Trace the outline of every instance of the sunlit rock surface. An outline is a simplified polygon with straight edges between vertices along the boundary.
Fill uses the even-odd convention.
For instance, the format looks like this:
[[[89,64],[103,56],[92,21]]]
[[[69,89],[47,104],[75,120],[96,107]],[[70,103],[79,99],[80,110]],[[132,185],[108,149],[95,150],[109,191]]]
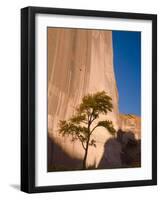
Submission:
[[[125,132],[130,132],[134,133],[135,138],[137,139],[141,139],[141,118],[139,116],[128,114],[120,114],[120,129]]]
[[[73,115],[76,107],[81,101],[82,97],[89,93],[93,93],[104,90],[110,97],[111,95],[114,110],[106,115],[102,115],[99,120],[103,120],[108,119],[112,121],[116,130],[120,128],[126,129],[124,117],[121,114],[121,122],[118,106],[118,92],[115,78],[113,62],[112,32],[110,31],[74,29],[48,28],[48,166],[52,166],[56,164],[64,166],[68,169],[73,168],[73,169],[80,168],[82,158],[83,160],[84,151],[79,141],[72,142],[70,137],[61,137],[58,132],[59,127],[58,126],[59,120],[67,120]],[[97,128],[93,135],[96,141],[96,147],[90,147],[87,159],[88,166],[98,167],[104,155],[105,149],[105,145],[112,136],[103,128]],[[121,166],[121,160],[118,159],[120,148],[120,144],[115,144],[115,152],[111,152],[110,158],[108,162],[108,167],[115,162],[117,166]],[[107,153],[106,157],[108,157]]]

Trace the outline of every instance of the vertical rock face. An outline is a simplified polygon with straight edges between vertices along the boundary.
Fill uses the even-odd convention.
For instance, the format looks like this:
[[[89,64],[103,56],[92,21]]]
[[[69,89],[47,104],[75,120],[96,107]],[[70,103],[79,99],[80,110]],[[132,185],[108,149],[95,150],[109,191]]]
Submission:
[[[120,125],[119,125],[121,130],[125,132],[131,132],[133,133],[135,138],[137,139],[141,139],[141,118],[139,116],[127,114],[126,115],[124,114],[120,114]]]
[[[74,113],[75,109],[81,101],[83,96],[100,91],[106,91],[108,95],[112,98],[113,107],[113,111],[100,117],[100,120],[105,119],[113,120],[112,121],[116,130],[118,130],[120,121],[118,106],[118,94],[115,77],[113,63],[112,31],[91,30],[75,29],[53,28],[48,28],[48,132],[49,140],[54,142],[62,151],[72,159],[78,160],[82,160],[84,153],[84,151],[79,141],[72,142],[70,137],[61,137],[58,132],[59,126],[59,120],[68,120]],[[104,146],[107,140],[111,137],[109,133],[101,127],[95,130],[93,136],[96,141],[96,147],[90,147],[87,159],[87,165],[97,166],[102,158],[104,151]],[[60,150],[54,148],[52,142],[48,142],[48,165],[54,165],[58,160],[62,160],[66,158],[60,158]],[[80,162],[76,162],[78,166]]]

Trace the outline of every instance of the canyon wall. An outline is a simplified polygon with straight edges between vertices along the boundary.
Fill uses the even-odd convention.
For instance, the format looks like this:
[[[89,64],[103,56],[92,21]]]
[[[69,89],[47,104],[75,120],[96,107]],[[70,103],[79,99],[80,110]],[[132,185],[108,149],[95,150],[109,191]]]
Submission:
[[[84,151],[79,141],[72,142],[70,137],[63,137],[58,133],[59,125],[59,120],[67,120],[74,114],[76,106],[78,106],[85,95],[105,90],[112,99],[113,107],[113,111],[108,113],[109,114],[100,116],[99,120],[112,120],[115,128],[117,130],[121,127],[125,129],[124,121],[124,117],[121,115],[121,122],[118,106],[118,94],[113,64],[112,31],[94,30],[73,29],[57,28],[48,28],[48,165],[52,166],[53,165],[61,160],[61,165],[66,162],[64,154],[60,160],[61,152],[73,159],[73,163],[71,164],[80,167],[80,162],[76,162],[83,159]],[[96,147],[90,147],[87,159],[87,164],[90,166],[98,166],[103,156],[105,144],[112,136],[103,128],[98,128],[93,132],[93,137],[96,141]],[[119,159],[119,153],[115,152],[113,157],[111,154],[111,162],[113,163],[117,162],[117,165],[121,165],[121,161]]]
[[[120,121],[119,126],[122,131],[127,132],[133,132],[135,136],[136,139],[141,139],[141,118],[139,116],[128,114],[121,114],[119,115],[120,117]]]

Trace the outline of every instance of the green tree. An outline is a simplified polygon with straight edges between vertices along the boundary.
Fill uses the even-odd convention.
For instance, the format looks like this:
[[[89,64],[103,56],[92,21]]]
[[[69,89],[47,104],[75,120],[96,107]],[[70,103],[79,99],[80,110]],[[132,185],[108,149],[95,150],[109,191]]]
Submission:
[[[91,139],[91,136],[94,131],[97,127],[103,127],[107,130],[113,135],[115,134],[115,129],[114,129],[112,121],[107,120],[101,121],[98,120],[100,114],[104,114],[105,116],[108,112],[112,112],[113,106],[111,101],[112,101],[111,97],[107,95],[105,91],[101,91],[103,92],[98,92],[94,94],[90,94],[86,96],[83,97],[82,102],[76,109],[75,113],[68,121],[64,120],[65,121],[60,121],[59,128],[60,126],[59,133],[63,135],[63,136],[68,135],[72,135],[72,140],[78,140],[80,141],[85,152],[84,154],[83,165],[83,169],[87,168],[86,164],[86,160],[87,158],[89,145],[96,147],[96,141],[93,139]],[[93,123],[96,122],[98,123]]]

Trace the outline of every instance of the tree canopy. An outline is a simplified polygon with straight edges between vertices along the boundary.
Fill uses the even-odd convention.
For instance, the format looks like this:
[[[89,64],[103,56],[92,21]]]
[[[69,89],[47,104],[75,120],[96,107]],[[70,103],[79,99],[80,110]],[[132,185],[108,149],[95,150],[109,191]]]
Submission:
[[[59,126],[60,128],[58,132],[64,136],[66,135],[70,135],[72,136],[72,140],[78,140],[80,141],[85,152],[83,163],[83,169],[86,169],[86,161],[88,150],[89,145],[96,147],[96,141],[93,139],[91,139],[91,135],[97,127],[104,127],[110,134],[114,135],[116,131],[115,130],[112,121],[108,120],[99,121],[99,118],[100,114],[106,115],[109,113],[107,112],[112,112],[113,107],[112,103],[112,99],[111,97],[107,95],[105,91],[101,91],[93,94],[89,94],[83,97],[81,104],[77,107],[74,115],[68,120],[66,120],[60,121]],[[93,124],[93,123],[97,118],[97,123]]]

